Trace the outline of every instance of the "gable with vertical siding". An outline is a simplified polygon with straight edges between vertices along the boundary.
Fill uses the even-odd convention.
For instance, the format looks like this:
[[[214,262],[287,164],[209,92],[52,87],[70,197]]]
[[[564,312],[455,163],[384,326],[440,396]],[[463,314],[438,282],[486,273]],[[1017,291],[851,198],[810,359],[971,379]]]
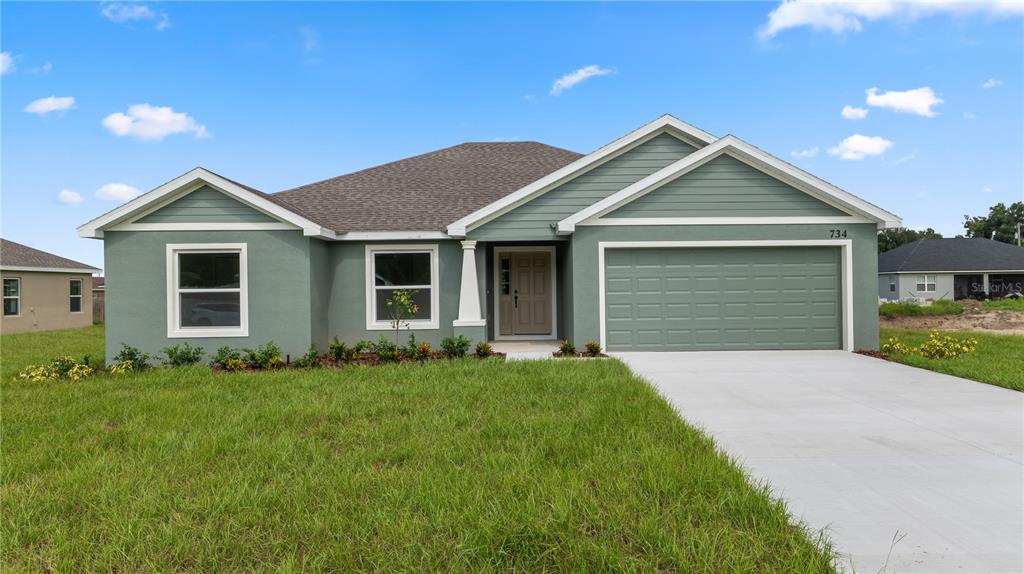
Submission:
[[[521,239],[554,239],[555,235],[552,224],[616,192],[694,152],[696,148],[670,134],[663,133],[545,193],[485,224],[469,232],[470,238],[483,240]]]
[[[733,157],[722,155],[688,173],[622,206],[603,217],[610,218],[699,217],[773,217],[796,216],[841,216],[847,214]]]
[[[204,186],[137,220],[136,223],[252,223],[275,222],[276,219],[208,186]]]

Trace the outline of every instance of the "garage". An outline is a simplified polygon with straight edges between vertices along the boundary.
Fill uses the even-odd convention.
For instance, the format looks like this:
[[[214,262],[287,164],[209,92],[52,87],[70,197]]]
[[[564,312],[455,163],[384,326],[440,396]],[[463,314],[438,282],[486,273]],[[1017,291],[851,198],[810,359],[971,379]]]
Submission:
[[[831,245],[716,246],[608,246],[603,252],[603,339],[609,351],[665,351],[805,349],[843,349],[843,330],[842,247]]]

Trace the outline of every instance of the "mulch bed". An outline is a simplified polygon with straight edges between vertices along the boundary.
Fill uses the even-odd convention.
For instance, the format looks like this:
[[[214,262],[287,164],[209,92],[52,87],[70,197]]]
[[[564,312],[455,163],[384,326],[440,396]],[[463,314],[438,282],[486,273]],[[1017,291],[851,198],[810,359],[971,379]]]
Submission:
[[[579,352],[569,355],[564,354],[560,351],[555,351],[551,354],[556,358],[608,358],[609,356],[603,352],[596,355],[592,355],[584,352]]]
[[[375,352],[365,352],[360,354],[352,361],[336,361],[326,354],[319,357],[320,366],[328,368],[343,368],[347,366],[376,366],[384,364],[415,364],[449,360],[442,352],[432,352],[429,357],[422,360],[418,360],[403,356],[400,360],[389,363],[381,360]],[[279,370],[303,370],[293,361],[277,369],[256,369],[247,367],[237,372],[259,372]],[[487,357],[480,357],[475,354],[467,354],[466,357],[481,360],[495,358],[505,360],[507,354],[499,352],[494,352]],[[210,368],[215,372],[229,372],[221,366],[217,365]]]

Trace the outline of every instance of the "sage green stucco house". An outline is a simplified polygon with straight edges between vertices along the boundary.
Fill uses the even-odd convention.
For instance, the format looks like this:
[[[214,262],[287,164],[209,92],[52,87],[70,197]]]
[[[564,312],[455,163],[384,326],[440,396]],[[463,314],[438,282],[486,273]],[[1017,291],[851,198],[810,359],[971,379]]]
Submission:
[[[420,339],[435,343],[447,335],[465,334],[474,340],[547,339],[599,340],[608,350],[837,349],[878,348],[876,230],[901,224],[898,217],[731,136],[719,138],[669,116],[664,116],[586,155],[533,142],[464,144],[274,194],[262,193],[199,167],[78,228],[81,236],[105,241],[108,356],[125,341],[150,352],[185,340],[212,350],[222,345],[251,346],[272,340],[294,356],[314,342],[323,350],[330,340],[376,339],[389,328],[384,302],[395,288],[415,289],[420,311],[410,325]]]

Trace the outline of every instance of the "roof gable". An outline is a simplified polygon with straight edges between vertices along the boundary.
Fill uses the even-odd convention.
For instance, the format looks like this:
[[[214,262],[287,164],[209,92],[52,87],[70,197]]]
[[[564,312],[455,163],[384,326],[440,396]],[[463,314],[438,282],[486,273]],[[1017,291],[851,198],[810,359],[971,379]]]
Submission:
[[[279,220],[207,185],[202,185],[155,209],[131,220],[132,223],[239,222],[253,223],[278,221]]]
[[[878,273],[977,271],[975,272],[1006,271],[1024,272],[1024,248],[988,239],[978,238],[945,238],[941,239],[921,239],[880,254],[878,264]]]

